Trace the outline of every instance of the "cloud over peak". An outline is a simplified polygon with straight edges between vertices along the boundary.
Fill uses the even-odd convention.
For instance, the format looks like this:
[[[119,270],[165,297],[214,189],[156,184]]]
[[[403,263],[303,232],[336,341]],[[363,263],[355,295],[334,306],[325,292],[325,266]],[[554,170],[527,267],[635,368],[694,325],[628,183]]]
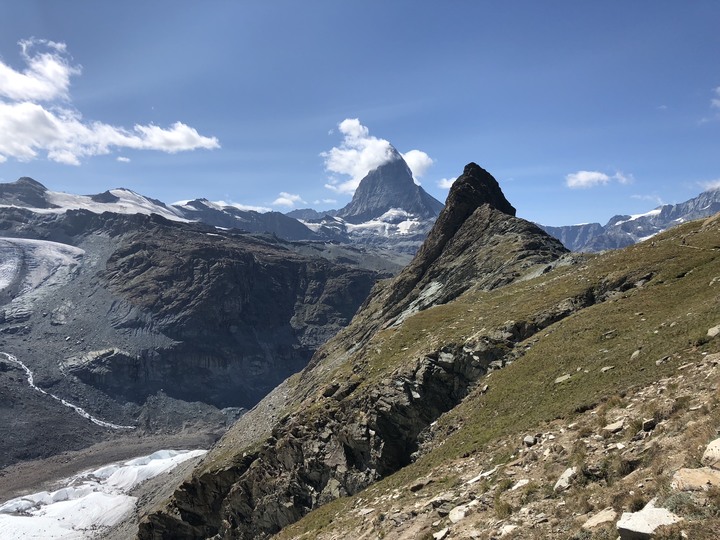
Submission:
[[[412,173],[416,183],[434,162],[424,151],[414,149],[404,153],[400,153],[386,140],[371,136],[367,127],[361,124],[358,118],[348,118],[338,124],[338,130],[344,136],[340,145],[320,154],[325,162],[325,169],[332,175],[324,187],[339,193],[352,194],[358,186],[361,180],[372,170],[396,158],[399,153],[405,160]],[[351,177],[348,179],[339,178],[335,175]]]
[[[273,201],[272,205],[277,206],[284,206],[289,208],[293,208],[296,203],[307,204],[300,195],[285,192],[281,192],[278,197]]]
[[[612,181],[616,181],[621,184],[627,184],[634,181],[633,175],[617,171],[613,176],[599,171],[588,171],[583,170],[568,174],[565,178],[566,186],[572,189],[585,189],[608,184]]]
[[[37,159],[40,152],[45,152],[48,160],[71,165],[79,165],[82,158],[110,153],[113,148],[124,148],[161,151],[169,153],[199,149],[211,149],[220,147],[218,138],[202,136],[193,128],[179,121],[164,129],[153,124],[138,124],[129,129],[98,122],[85,122],[80,112],[72,107],[69,92],[71,77],[81,75],[81,68],[71,63],[65,44],[44,40],[31,39],[20,41],[21,56],[26,66],[21,72],[0,60],[0,163],[11,157],[24,162]]]

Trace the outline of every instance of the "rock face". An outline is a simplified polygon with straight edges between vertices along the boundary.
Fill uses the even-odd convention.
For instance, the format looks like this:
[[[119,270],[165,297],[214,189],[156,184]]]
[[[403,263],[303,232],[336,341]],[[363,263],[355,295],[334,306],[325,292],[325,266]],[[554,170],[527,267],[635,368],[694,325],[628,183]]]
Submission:
[[[48,189],[40,183],[28,177],[22,177],[15,182],[0,184],[0,205],[41,208],[51,208],[54,206],[46,200],[45,194]]]
[[[444,208],[414,259],[398,276],[391,286],[376,295],[382,299],[383,318],[387,321],[396,322],[406,316],[429,306],[447,302],[473,286],[491,289],[507,284],[534,267],[551,264],[568,251],[561,244],[532,223],[515,217],[515,209],[506,199],[492,175],[474,163],[470,163],[454,183]]]
[[[157,423],[177,425],[172,412],[188,409],[180,401],[218,407],[251,407],[281,381],[304,367],[318,346],[348,323],[380,274],[376,272],[333,262],[320,256],[296,252],[293,245],[277,239],[223,231],[204,225],[169,221],[158,216],[94,213],[84,210],[42,214],[19,208],[6,208],[0,222],[7,240],[0,241],[4,277],[0,291],[0,349],[16,356],[33,370],[38,386],[70,401],[79,401],[92,414],[110,422],[152,431]],[[2,437],[0,453],[15,460],[41,457],[87,445],[110,435],[106,429],[87,428],[79,438],[75,419],[65,422],[66,408],[47,403],[27,389],[27,382],[13,375],[1,389],[2,397],[27,394],[26,407],[17,407],[11,414],[28,438]],[[43,444],[32,444],[45,425],[46,409],[57,410],[55,428],[44,433]],[[148,410],[147,402],[161,393],[171,410]]]
[[[517,218],[493,177],[475,164],[469,164],[452,189],[446,205],[427,240],[410,265],[394,279],[377,286],[350,326],[317,352],[310,364],[292,384],[286,382],[234,426],[214,453],[210,453],[205,470],[200,470],[177,491],[166,508],[149,516],[140,524],[140,539],[179,538],[263,538],[296,521],[312,509],[341,496],[351,495],[410,463],[420,444],[420,434],[440,415],[456,405],[468,393],[470,386],[509,350],[514,328],[509,327],[496,338],[486,337],[464,347],[444,347],[398,368],[392,376],[373,382],[360,376],[368,361],[360,350],[381,327],[402,322],[399,315],[409,308],[417,310],[452,299],[472,285],[490,289],[549,266],[567,251],[559,243],[535,226]],[[348,364],[349,373],[318,388],[324,374]],[[442,292],[433,296],[421,294],[434,282],[442,282]],[[232,457],[234,444],[254,449]],[[282,408],[295,411],[280,417],[267,413]]]
[[[362,223],[381,216],[393,208],[403,210],[421,219],[434,219],[443,208],[442,203],[431,196],[421,187],[414,183],[411,171],[404,160],[393,147],[390,161],[369,172],[361,181],[350,203],[335,214],[351,223]]]

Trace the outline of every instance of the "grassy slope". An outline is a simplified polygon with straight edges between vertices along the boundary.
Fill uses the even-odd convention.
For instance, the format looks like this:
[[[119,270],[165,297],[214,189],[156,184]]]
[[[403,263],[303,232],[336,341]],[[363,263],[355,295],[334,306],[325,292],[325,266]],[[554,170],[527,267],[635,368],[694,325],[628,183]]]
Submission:
[[[614,395],[626,393],[672,373],[679,364],[703,351],[718,351],[718,343],[704,338],[708,328],[720,324],[720,220],[688,223],[645,243],[590,258],[580,266],[563,267],[529,281],[517,283],[492,292],[470,291],[450,304],[436,307],[409,318],[400,329],[383,330],[374,337],[369,347],[327,377],[343,378],[351,364],[367,386],[412,358],[446,344],[457,343],[499,327],[507,320],[524,321],[564,300],[626,275],[633,281],[652,273],[649,282],[582,310],[536,334],[518,347],[530,346],[522,358],[480,382],[490,384],[488,393],[472,392],[459,406],[442,416],[434,428],[435,439],[444,442],[411,465],[353,497],[338,500],[319,509],[281,533],[278,538],[313,537],[320,531],[341,530],[351,527],[356,517],[348,511],[359,497],[377,496],[421,477],[429,476],[446,462],[475,453],[502,436],[526,434],[543,423],[560,418],[570,421],[577,413]],[[555,378],[571,373],[571,380],[555,385]],[[657,366],[655,361],[670,355],[668,361]],[[637,358],[629,360],[635,350],[641,350]],[[496,455],[497,461],[505,460],[510,456]],[[615,366],[603,374],[602,366]]]

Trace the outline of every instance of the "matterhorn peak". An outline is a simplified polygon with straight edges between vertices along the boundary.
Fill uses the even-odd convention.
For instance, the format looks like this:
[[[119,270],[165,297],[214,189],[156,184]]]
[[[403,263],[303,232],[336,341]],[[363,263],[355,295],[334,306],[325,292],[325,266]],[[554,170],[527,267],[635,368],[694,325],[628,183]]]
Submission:
[[[369,172],[361,181],[350,203],[337,212],[337,216],[351,223],[362,223],[379,217],[392,209],[400,209],[420,219],[435,219],[443,207],[442,203],[434,198],[414,182],[411,170],[399,152],[390,145],[389,160]]]

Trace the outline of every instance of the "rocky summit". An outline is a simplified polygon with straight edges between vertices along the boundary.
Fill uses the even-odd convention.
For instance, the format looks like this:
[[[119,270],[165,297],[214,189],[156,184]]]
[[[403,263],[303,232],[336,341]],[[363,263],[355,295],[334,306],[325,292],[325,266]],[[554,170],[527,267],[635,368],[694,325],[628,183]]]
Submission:
[[[396,277],[378,284],[348,326],[320,348],[303,372],[286,380],[236,423],[163,503],[145,507],[137,534],[140,539],[251,538],[392,538],[396,539],[511,538],[713,538],[720,525],[720,500],[716,483],[718,368],[720,325],[717,308],[719,219],[686,223],[647,242],[598,256],[571,254],[539,228],[518,218],[490,174],[471,163],[451,190],[446,207],[416,258]]]

